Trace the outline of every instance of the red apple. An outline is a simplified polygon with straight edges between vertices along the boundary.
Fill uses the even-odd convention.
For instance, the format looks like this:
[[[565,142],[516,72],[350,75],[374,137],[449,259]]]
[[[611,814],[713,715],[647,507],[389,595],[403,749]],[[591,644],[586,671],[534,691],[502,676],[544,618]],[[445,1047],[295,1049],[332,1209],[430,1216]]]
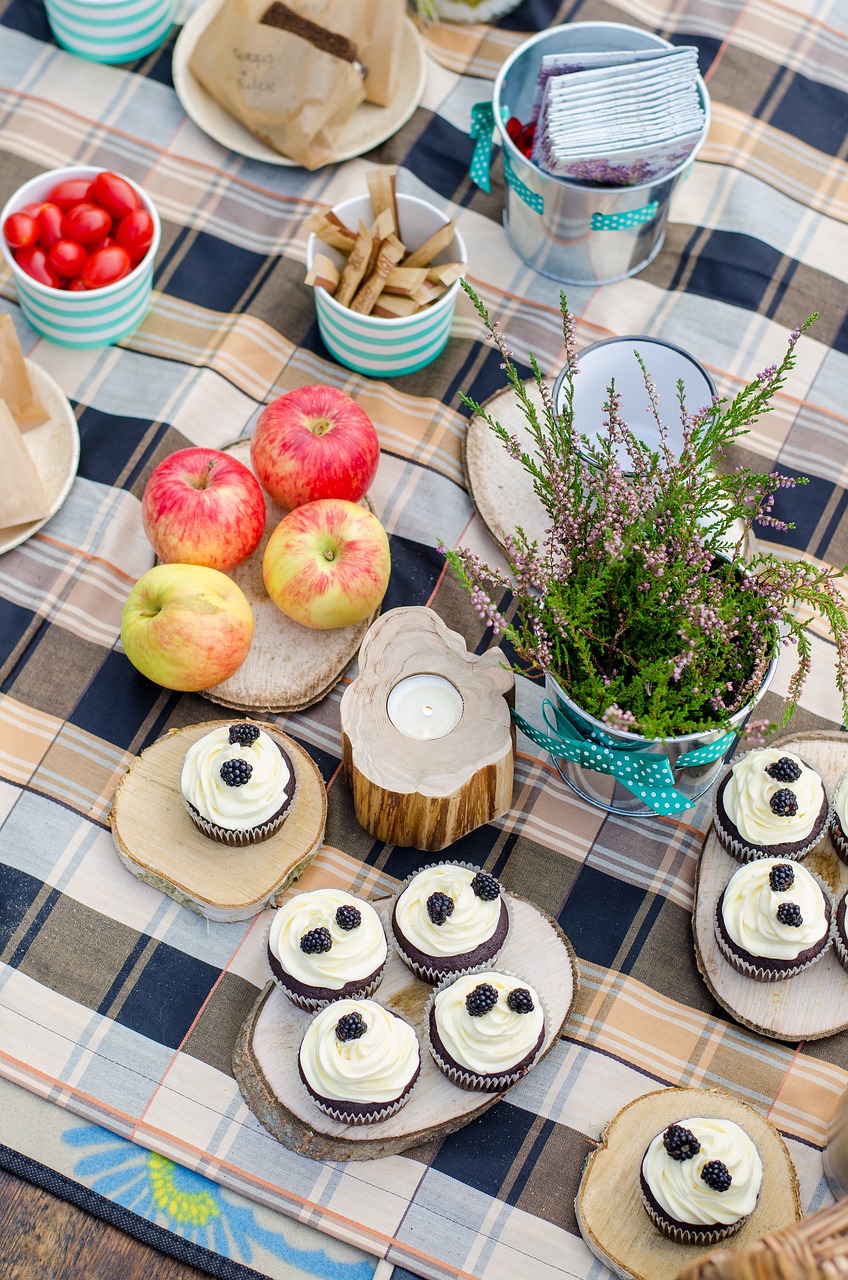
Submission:
[[[152,472],[142,496],[142,519],[145,531],[159,559],[164,562],[200,565],[224,571],[229,570],[247,558],[260,542],[265,524],[265,502],[261,487],[247,466],[231,455],[214,449],[195,447],[178,451],[163,459]]]
[[[141,673],[162,687],[182,691],[202,691],[229,678],[241,665],[248,653],[253,633],[253,614],[246,596],[232,580],[216,569],[190,564],[161,564],[142,574],[131,590],[122,614],[121,639],[128,658]]]
[[[379,606],[386,592],[390,571],[390,554],[387,536],[379,520],[363,507],[343,499],[326,499],[305,504],[290,512],[277,526],[267,544],[263,559],[263,578],[270,598],[289,617],[305,626],[317,629],[329,629],[353,624],[364,620]]]
[[[330,386],[317,385],[298,388],[272,401],[259,416],[251,441],[251,459],[254,471],[267,491],[284,507],[291,509],[315,500],[337,498],[357,502],[366,492],[373,480],[378,465],[380,449],[377,433],[369,417],[348,395]]]

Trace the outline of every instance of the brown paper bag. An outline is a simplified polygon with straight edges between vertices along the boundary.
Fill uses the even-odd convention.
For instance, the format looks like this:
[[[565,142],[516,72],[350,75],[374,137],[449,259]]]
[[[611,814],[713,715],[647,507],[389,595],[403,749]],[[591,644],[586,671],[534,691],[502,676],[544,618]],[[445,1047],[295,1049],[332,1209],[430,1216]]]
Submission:
[[[263,142],[310,170],[333,160],[339,136],[356,107],[364,100],[363,66],[350,58],[350,50],[340,57],[301,35],[260,21],[271,7],[271,0],[226,0],[200,37],[190,60],[191,70],[208,92]],[[343,47],[348,43],[342,36],[324,43]],[[284,17],[290,6],[276,3],[273,7]],[[294,17],[303,26],[302,14]]]
[[[407,0],[286,0],[287,4],[308,19],[350,38],[357,44],[360,59],[366,68],[365,92],[367,100],[378,105],[388,105],[395,98],[399,87],[400,57]]]
[[[2,463],[0,470],[0,529],[31,522],[49,516],[51,506],[44,489],[38,472],[22,435],[6,403],[0,399],[0,456]]]
[[[20,430],[24,432],[48,419],[49,415],[33,385],[26,367],[24,359],[11,316],[3,313],[0,317],[0,399],[5,402]]]

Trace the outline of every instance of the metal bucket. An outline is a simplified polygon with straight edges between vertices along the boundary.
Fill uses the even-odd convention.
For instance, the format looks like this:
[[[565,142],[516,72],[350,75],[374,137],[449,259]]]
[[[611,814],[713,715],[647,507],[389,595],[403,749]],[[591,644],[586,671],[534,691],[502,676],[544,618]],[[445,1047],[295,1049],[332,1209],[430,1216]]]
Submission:
[[[719,759],[689,767],[679,767],[675,764],[684,754],[715,743],[724,736],[725,730],[689,734],[664,740],[652,740],[630,732],[612,729],[576,706],[549,672],[546,677],[546,690],[561,715],[585,738],[620,751],[664,755],[668,760],[674,775],[674,787],[693,802],[712,786],[724,766],[727,753],[735,743],[730,743]],[[607,812],[635,817],[655,817],[656,813],[610,775],[600,773],[568,760],[555,757],[554,762],[564,781],[585,800]],[[771,662],[756,698],[731,718],[730,725],[738,731],[767,690],[773,678],[777,665],[777,656]]]
[[[686,161],[661,178],[626,187],[599,186],[548,175],[520,152],[506,133],[505,122],[512,115],[523,121],[529,120],[542,56],[550,54],[674,47],[659,36],[624,24],[605,22],[583,22],[549,28],[521,44],[503,64],[494,83],[493,110],[495,125],[502,141],[504,170],[507,190],[504,224],[508,238],[520,258],[535,271],[561,282],[591,286],[620,280],[641,271],[658,253],[664,240],[670,197],[679,180],[687,175],[708,131],[710,118],[709,94],[700,75],[695,80],[706,118],[701,136]]]

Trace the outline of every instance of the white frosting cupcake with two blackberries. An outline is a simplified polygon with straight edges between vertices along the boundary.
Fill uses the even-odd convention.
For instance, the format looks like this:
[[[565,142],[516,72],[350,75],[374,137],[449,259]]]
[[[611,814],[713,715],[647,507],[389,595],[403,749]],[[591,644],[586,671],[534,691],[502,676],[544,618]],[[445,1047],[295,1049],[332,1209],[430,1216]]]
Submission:
[[[832,902],[821,881],[800,864],[776,858],[762,858],[741,866],[729,880],[718,901],[716,911],[716,939],[721,953],[732,966],[746,976],[762,981],[777,981],[795,976],[821,957],[827,949],[831,938]]]
[[[296,791],[296,776],[291,758],[280,743],[256,725],[247,721],[221,726],[202,736],[186,752],[181,772],[180,789],[184,804],[195,826],[214,841],[236,847],[244,847],[267,840],[279,830],[288,814]]]
[[[506,1089],[523,1077],[535,1063],[544,1041],[545,1015],[538,993],[518,976],[495,970],[483,970],[449,979],[439,986],[431,999],[428,1016],[429,1047],[436,1064],[453,1083],[465,1089],[494,1092]]]
[[[717,837],[727,852],[740,861],[766,856],[797,859],[811,851],[826,834],[831,807],[821,777],[794,753],[774,748],[750,750],[734,763],[718,787],[714,802],[714,820]]]
[[[407,1101],[420,1072],[421,1059],[419,1042],[412,1025],[374,1000],[340,1000],[327,1006],[310,1022],[299,1048],[298,1065],[301,1080],[318,1109],[343,1123],[359,1124],[380,1122],[393,1114]]]
[[[652,1221],[662,1233],[681,1243],[692,1244],[710,1243],[725,1238],[739,1229],[755,1208],[762,1183],[763,1167],[756,1146],[740,1126],[729,1120],[718,1118],[692,1117],[671,1125],[648,1144],[641,1163],[640,1182],[643,1204]]]
[[[430,983],[438,983],[444,977],[466,972],[492,962],[505,944],[510,923],[507,905],[500,883],[490,873],[459,863],[441,863],[421,870],[406,881],[396,897],[391,914],[391,926],[398,953],[404,962],[417,976]]]
[[[315,1010],[342,998],[364,998],[373,994],[382,979],[388,955],[387,939],[382,923],[374,907],[345,891],[328,888],[300,893],[277,909],[270,927],[267,951],[269,964],[275,979],[292,1002],[305,1010]]]

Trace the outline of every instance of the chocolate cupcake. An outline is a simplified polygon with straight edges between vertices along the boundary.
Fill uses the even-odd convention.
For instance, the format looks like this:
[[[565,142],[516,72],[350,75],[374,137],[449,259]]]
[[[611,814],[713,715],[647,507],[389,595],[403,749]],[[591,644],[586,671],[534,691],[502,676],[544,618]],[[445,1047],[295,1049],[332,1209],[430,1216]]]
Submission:
[[[832,901],[822,882],[802,865],[775,858],[762,858],[740,867],[729,880],[719,899],[716,909],[716,939],[722,955],[740,973],[760,981],[780,981],[794,976],[822,957],[831,941]]]
[[[404,1020],[374,1000],[341,1000],[327,1006],[314,1016],[307,1029],[298,1051],[298,1068],[301,1079],[310,1096],[320,1110],[343,1123],[354,1124],[376,1123],[389,1117],[405,1104],[420,1073],[420,1047],[414,1028]]]
[[[505,896],[496,877],[466,864],[448,862],[426,867],[409,878],[396,896],[391,915],[391,926],[398,953],[406,965],[420,978],[434,984],[446,977],[470,971],[493,961],[506,941],[510,920]]]
[[[842,780],[835,795],[831,818],[830,831],[831,840],[838,855],[842,861],[848,864],[848,774]]]
[[[437,1066],[455,1084],[465,1089],[495,1092],[508,1088],[528,1073],[538,1056],[545,1037],[545,1014],[538,993],[517,975],[486,969],[444,980],[431,997],[428,1015],[429,1048]]]
[[[848,889],[840,897],[837,904],[835,914],[835,922],[833,930],[833,940],[835,953],[843,968],[848,969],[848,932],[846,928],[846,905],[848,901]]]
[[[342,998],[365,998],[373,994],[382,979],[388,952],[386,935],[381,921],[373,906],[345,891],[328,888],[298,893],[276,911],[269,930],[267,956],[273,976],[290,1000],[300,1008],[313,1011]]]
[[[723,848],[740,862],[768,856],[790,859],[801,858],[815,847],[826,834],[830,812],[829,800],[820,776],[793,753],[775,748],[763,748],[749,751],[734,762],[716,789],[713,812],[716,834]]]
[[[221,726],[202,736],[186,752],[181,772],[180,787],[183,802],[195,826],[212,840],[234,847],[244,847],[267,840],[279,830],[288,814],[296,792],[296,775],[291,758],[280,743],[251,722],[238,722]]]
[[[651,1141],[644,1154],[640,1169],[640,1185],[643,1204],[654,1225],[665,1235],[682,1244],[703,1244],[718,1241],[736,1232],[755,1209],[761,1186],[763,1169],[757,1148],[745,1132],[734,1122],[718,1118],[692,1117],[671,1125]]]

